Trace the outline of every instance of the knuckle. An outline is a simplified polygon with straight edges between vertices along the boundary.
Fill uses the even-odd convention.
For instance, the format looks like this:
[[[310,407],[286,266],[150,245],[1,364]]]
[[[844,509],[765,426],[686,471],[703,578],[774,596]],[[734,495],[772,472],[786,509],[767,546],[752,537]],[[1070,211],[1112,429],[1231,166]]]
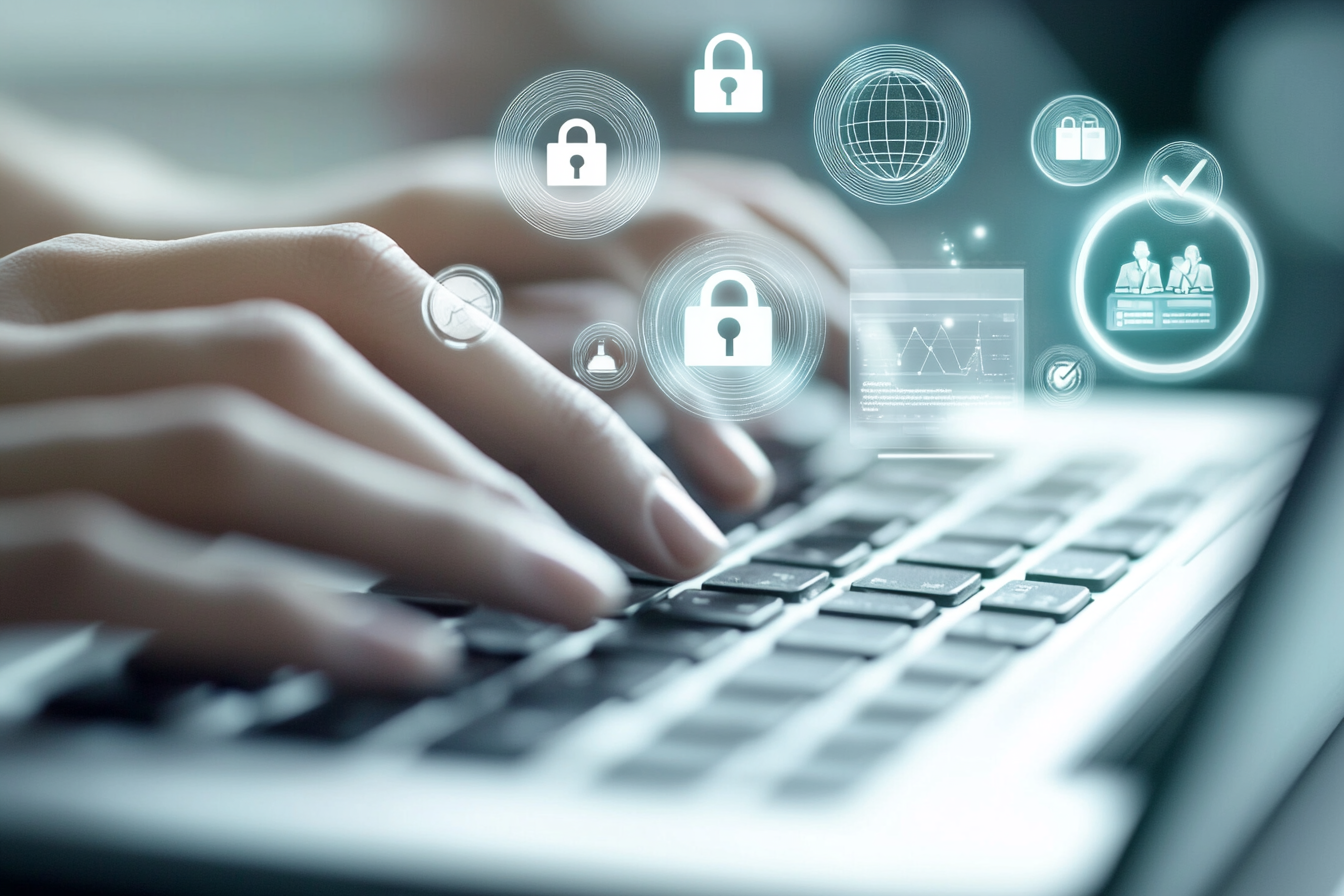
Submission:
[[[329,351],[334,332],[318,315],[292,304],[273,300],[255,300],[240,304],[231,310],[221,334],[223,349],[230,358],[246,358],[248,364],[258,364],[275,382],[285,383],[296,377],[302,378],[312,373],[322,362]]]
[[[216,505],[226,504],[239,493],[240,487],[249,477],[265,431],[268,406],[260,399],[245,391],[226,387],[206,387],[184,391],[179,397],[184,407],[175,427],[166,433],[160,447],[162,468],[176,470],[180,477],[192,482],[197,495]]]
[[[68,234],[26,247],[0,259],[0,292],[6,296],[6,305],[13,310],[22,301],[33,311],[29,316],[39,319],[49,319],[53,299],[68,292],[74,284],[82,282],[97,272],[93,269],[105,262],[124,241],[90,234]]]
[[[93,589],[100,575],[112,562],[111,535],[130,523],[130,513],[112,500],[98,494],[70,492],[46,495],[25,504],[24,508],[16,508],[23,517],[28,534],[23,545],[6,565],[8,584],[18,591],[26,591],[25,585],[37,586],[53,599],[66,600],[85,595]]]
[[[363,223],[351,222],[318,227],[314,229],[312,236],[315,262],[327,269],[333,269],[344,272],[365,273],[375,271],[386,265],[390,259],[405,255],[395,241],[377,229]]]

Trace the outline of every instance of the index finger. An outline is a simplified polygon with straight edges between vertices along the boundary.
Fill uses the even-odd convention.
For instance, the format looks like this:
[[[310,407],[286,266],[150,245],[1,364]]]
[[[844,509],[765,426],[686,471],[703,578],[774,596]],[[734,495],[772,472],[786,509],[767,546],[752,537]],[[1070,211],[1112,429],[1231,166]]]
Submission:
[[[255,297],[281,298],[317,312],[374,364],[496,460],[531,483],[540,495],[590,538],[641,567],[670,577],[686,578],[708,567],[726,547],[721,534],[648,448],[601,400],[562,375],[503,328],[465,350],[448,350],[425,328],[420,307],[425,290],[441,288],[386,236],[363,225],[232,232],[161,243],[83,237],[58,239],[10,257],[24,273],[17,293],[40,291],[42,283],[59,283],[59,290],[32,297],[45,313],[70,318],[120,309],[220,303]],[[60,268],[52,278],[33,277],[46,266]]]

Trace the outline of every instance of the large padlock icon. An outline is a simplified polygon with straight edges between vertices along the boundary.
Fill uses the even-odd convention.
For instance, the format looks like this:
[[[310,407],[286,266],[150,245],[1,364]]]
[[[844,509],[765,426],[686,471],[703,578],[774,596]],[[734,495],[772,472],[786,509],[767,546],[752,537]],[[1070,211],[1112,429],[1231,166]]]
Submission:
[[[757,287],[748,275],[738,270],[723,270],[709,277],[702,288],[698,305],[687,306],[685,313],[684,359],[687,366],[725,366],[746,367],[769,366],[772,362],[773,329],[772,308],[760,306]],[[726,280],[736,282],[745,289],[748,300],[747,306],[714,306],[712,302],[714,289]]]
[[[734,33],[722,33],[711,39],[706,48],[704,68],[694,72],[694,108],[697,113],[760,113],[763,109],[763,87],[762,72],[753,68],[752,50],[744,38]],[[722,41],[733,41],[743,49],[744,61],[742,69],[716,69],[714,65],[714,51]]]
[[[558,142],[547,144],[547,186],[607,186],[607,145],[597,141],[595,129],[589,121],[577,117],[563,122],[558,133]],[[582,143],[569,143],[569,131],[576,128],[583,128],[588,142]]]

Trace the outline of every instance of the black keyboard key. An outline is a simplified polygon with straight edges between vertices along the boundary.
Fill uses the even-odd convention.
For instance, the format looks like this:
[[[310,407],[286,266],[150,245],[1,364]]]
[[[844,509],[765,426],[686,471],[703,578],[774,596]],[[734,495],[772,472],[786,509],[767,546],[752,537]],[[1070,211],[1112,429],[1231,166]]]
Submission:
[[[872,658],[891,651],[909,639],[912,629],[906,624],[831,615],[819,615],[797,625],[777,642],[780,647],[847,654]]]
[[[731,742],[737,743],[760,736],[775,727],[796,711],[802,704],[801,700],[790,695],[760,698],[746,693],[720,695],[682,719],[665,733],[665,739],[677,740]]]
[[[988,679],[1006,664],[1016,651],[1010,647],[959,641],[944,641],[922,656],[909,667],[906,674],[913,678],[929,678],[964,682],[974,684]]]
[[[930,621],[940,613],[934,600],[907,595],[857,592],[851,592],[839,595],[824,603],[820,609],[820,613],[901,622],[918,627]]]
[[[499,611],[482,609],[464,618],[458,628],[470,649],[482,653],[505,656],[525,656],[543,648],[561,639],[567,632],[563,627],[542,622],[518,615]]]
[[[462,662],[454,672],[448,683],[447,690],[458,690],[481,682],[514,665],[517,661],[517,657],[481,653],[469,650],[464,653]]]
[[[1047,617],[1058,623],[1067,622],[1093,600],[1089,590],[1081,586],[1033,581],[1014,581],[1004,585],[997,591],[982,601],[981,609]]]
[[[1139,523],[1111,522],[1078,539],[1072,546],[1094,550],[1118,552],[1127,554],[1133,558],[1139,558],[1151,551],[1165,536],[1168,530],[1164,526],[1150,523]]]
[[[1005,499],[1000,506],[1015,510],[1046,511],[1068,516],[1074,514],[1093,501],[1099,493],[1092,487],[1074,482],[1054,480],[1046,480],[1027,490]]]
[[[950,538],[944,538],[920,547],[902,556],[903,560],[914,563],[971,570],[980,573],[983,577],[992,578],[1002,574],[1023,556],[1024,550],[1019,544]]]
[[[1126,554],[1070,548],[1058,552],[1032,566],[1026,573],[1026,578],[1030,580],[1075,585],[1079,585],[1094,592],[1106,591],[1127,571],[1129,559]]]
[[[653,620],[632,620],[603,638],[594,648],[600,653],[621,653],[662,655],[702,661],[716,655],[740,641],[741,633],[738,629],[721,626],[687,626]]]
[[[369,589],[369,593],[390,597],[402,603],[443,618],[454,618],[464,616],[476,608],[475,604],[457,597],[454,593],[435,588],[424,587],[407,581],[391,577],[382,580]]]
[[[809,600],[827,588],[831,579],[825,571],[792,567],[776,564],[750,562],[724,571],[705,581],[704,588],[725,591],[768,595],[792,602]]]
[[[501,758],[518,758],[532,751],[546,739],[574,720],[582,713],[582,709],[571,707],[550,707],[508,706],[480,718],[430,746],[429,753],[465,754]]]
[[[592,707],[612,698],[637,699],[655,689],[689,667],[686,661],[670,656],[596,655],[572,661],[515,694],[515,704],[536,706]]]
[[[668,590],[668,586],[658,584],[631,582],[630,591],[624,608],[611,614],[612,618],[618,618],[636,613],[646,605],[664,595]]]
[[[50,701],[44,709],[44,716],[51,718],[110,721],[142,725],[151,725],[168,721],[174,717],[204,703],[220,691],[201,681],[138,681],[130,677],[117,677],[97,680],[68,690]]]
[[[725,692],[754,693],[785,697],[808,697],[823,694],[838,684],[860,666],[861,661],[855,657],[789,650],[777,650],[742,669],[725,684]]]
[[[808,538],[826,539],[831,538],[864,540],[873,547],[880,548],[892,543],[909,531],[913,524],[904,517],[889,518],[884,516],[879,518],[872,518],[861,516],[850,516],[835,520],[808,534]]]
[[[982,611],[966,617],[957,623],[948,633],[947,637],[952,639],[976,641],[1028,649],[1041,642],[1054,630],[1056,623],[1048,618],[987,611]]]
[[[925,680],[902,678],[874,697],[866,706],[861,716],[867,718],[885,718],[920,719],[936,715],[954,704],[969,689],[965,684],[953,681]]]
[[[417,704],[421,698],[414,696],[338,695],[306,712],[258,731],[263,734],[339,742],[348,741],[367,733]]]
[[[1064,518],[1058,514],[1042,511],[991,509],[967,520],[948,533],[951,537],[1015,543],[1030,547],[1038,545],[1053,535],[1064,522]]]
[[[908,594],[930,598],[942,606],[949,607],[960,604],[979,589],[981,582],[981,574],[975,572],[900,562],[880,568],[868,576],[853,583],[852,590]]]
[[[863,563],[871,553],[871,547],[867,542],[848,539],[818,538],[806,538],[786,543],[762,552],[754,557],[754,561],[820,569],[836,576],[847,574]]]
[[[777,597],[737,594],[725,592],[691,589],[656,602],[647,607],[644,612],[655,618],[662,618],[744,629],[756,629],[780,615],[783,609],[783,601]]]
[[[1197,507],[1201,499],[1199,495],[1193,493],[1173,490],[1153,493],[1121,517],[1124,522],[1147,523],[1173,527],[1179,523]]]

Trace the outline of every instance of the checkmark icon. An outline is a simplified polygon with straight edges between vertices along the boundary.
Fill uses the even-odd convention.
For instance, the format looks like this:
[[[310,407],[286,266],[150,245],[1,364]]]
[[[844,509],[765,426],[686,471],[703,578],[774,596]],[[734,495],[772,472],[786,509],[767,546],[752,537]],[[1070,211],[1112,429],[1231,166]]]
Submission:
[[[1050,384],[1058,391],[1065,391],[1071,388],[1076,378],[1078,368],[1082,360],[1077,360],[1071,364],[1057,363],[1050,369]]]
[[[1182,183],[1178,185],[1169,175],[1163,175],[1162,180],[1179,196],[1185,196],[1188,189],[1194,180],[1208,163],[1208,159],[1201,159],[1185,178]]]

